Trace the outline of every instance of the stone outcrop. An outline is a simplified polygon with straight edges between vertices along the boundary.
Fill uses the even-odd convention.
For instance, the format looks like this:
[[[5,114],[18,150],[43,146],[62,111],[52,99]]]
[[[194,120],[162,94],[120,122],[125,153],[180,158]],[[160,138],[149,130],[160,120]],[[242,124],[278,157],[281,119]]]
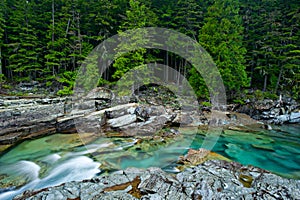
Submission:
[[[131,98],[126,99],[122,97],[115,97],[111,91],[101,88],[96,88],[82,98],[78,96],[63,98],[49,98],[36,96],[24,97],[0,96],[0,151],[22,140],[30,138],[38,137],[59,132],[62,133],[70,133],[79,132],[99,134],[106,132],[120,132],[119,136],[152,135],[164,127],[174,124],[188,126],[197,126],[202,124],[199,118],[199,113],[195,112],[185,113],[170,106],[149,104],[144,102],[136,103],[131,103]]]
[[[23,139],[40,135],[44,135],[54,133],[56,132],[57,118],[64,116],[64,106],[65,98],[54,98],[50,99],[46,98],[23,98],[21,99],[17,97],[1,97],[2,102],[0,106],[0,144],[12,144],[17,142]]]
[[[300,123],[300,108],[299,104],[295,101],[289,98],[282,98],[278,100],[265,99],[265,100],[252,101],[248,100],[244,105],[239,105],[232,109],[240,113],[244,113],[252,117],[253,119],[258,120],[264,121],[267,123],[281,124],[286,123]]]
[[[143,138],[152,138],[156,143],[166,138],[181,137],[180,132],[176,129],[171,128],[167,131],[157,132],[163,128],[175,126],[197,126],[206,125],[226,127],[230,130],[247,132],[249,128],[239,125],[258,123],[246,115],[237,113],[211,110],[199,111],[196,105],[187,105],[181,110],[178,102],[174,101],[174,97],[164,93],[160,99],[150,95],[145,91],[135,98],[127,97],[116,97],[109,90],[95,89],[84,98],[44,98],[36,97],[29,98],[9,97],[0,97],[0,152],[2,146],[14,144],[27,138],[38,137],[58,132],[69,133],[78,131],[82,133],[98,135],[103,134],[109,137],[126,137],[138,136],[134,143],[143,143]],[[180,158],[179,163],[183,164],[182,171],[176,175],[168,174],[157,168],[150,168],[146,170],[131,168],[89,180],[65,183],[59,186],[33,191],[28,191],[14,199],[156,199],[223,199],[227,198],[246,199],[300,199],[300,181],[285,179],[258,168],[238,164],[207,150],[201,149],[199,150],[189,150],[188,154]],[[268,122],[276,123],[297,122],[299,116],[298,107],[293,104],[279,102],[279,108],[276,102],[266,101],[265,102],[249,103],[235,110],[249,114],[256,119],[262,119]],[[266,142],[262,144],[253,144],[254,148],[267,148],[272,151]],[[232,134],[227,129],[223,134]],[[219,159],[224,161],[217,161],[213,159]]]
[[[76,96],[64,98],[51,98],[35,96],[27,97],[0,96],[0,151],[7,148],[11,145],[28,138],[39,137],[57,132],[66,133],[81,132],[99,134],[114,132],[119,132],[118,136],[148,136],[153,134],[165,127],[192,126],[196,127],[205,125],[214,126],[229,126],[232,128],[241,124],[245,125],[258,123],[257,121],[250,119],[247,115],[239,113],[218,111],[208,109],[199,111],[197,103],[186,105],[180,105],[174,95],[169,95],[166,90],[159,93],[155,90],[148,94],[146,90],[127,98],[128,97],[116,97],[110,90],[102,88],[96,88],[83,97]],[[248,114],[254,119],[263,120],[264,122],[280,124],[285,123],[300,123],[300,117],[299,106],[292,100],[284,99],[280,101],[267,100],[254,102],[249,102],[239,107],[231,108],[234,110]],[[271,128],[266,125],[266,129]]]
[[[115,172],[109,175],[99,177],[79,182],[73,182],[65,183],[59,186],[43,189],[36,191],[27,191],[13,199],[18,200],[26,199],[30,200],[45,199],[49,200],[53,199],[57,200],[78,199],[82,199],[86,200],[93,199],[150,199],[154,200],[165,199],[222,199],[226,199],[230,198],[235,199],[300,199],[300,180],[285,179],[261,169],[250,166],[244,166],[234,162],[221,161],[211,160],[192,168],[188,168],[184,171],[177,174],[169,174],[158,168],[149,168],[145,170],[141,169],[131,168]]]

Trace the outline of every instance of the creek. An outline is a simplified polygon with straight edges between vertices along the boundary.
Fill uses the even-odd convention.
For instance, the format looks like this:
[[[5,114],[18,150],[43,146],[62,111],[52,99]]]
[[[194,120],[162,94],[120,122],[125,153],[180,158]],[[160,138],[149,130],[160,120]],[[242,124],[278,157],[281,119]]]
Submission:
[[[103,137],[95,138],[84,145],[82,139],[86,138],[77,134],[56,134],[32,140],[26,140],[2,153],[0,157],[0,199],[10,199],[26,190],[33,189],[40,189],[61,184],[70,181],[80,181],[86,179],[90,179],[98,175],[129,167],[147,168],[148,167],[159,167],[168,172],[175,173],[179,171],[176,169],[178,157],[187,153],[189,148],[197,149],[201,147],[207,132],[199,129],[197,134],[191,134],[189,129],[182,129],[181,135],[163,140],[151,138],[146,139],[113,137]],[[253,131],[242,131],[224,130],[218,139],[212,151],[245,165],[253,165],[270,171],[284,177],[289,178],[300,179],[300,124],[291,125],[274,126],[272,130],[266,130],[258,128],[253,128]]]

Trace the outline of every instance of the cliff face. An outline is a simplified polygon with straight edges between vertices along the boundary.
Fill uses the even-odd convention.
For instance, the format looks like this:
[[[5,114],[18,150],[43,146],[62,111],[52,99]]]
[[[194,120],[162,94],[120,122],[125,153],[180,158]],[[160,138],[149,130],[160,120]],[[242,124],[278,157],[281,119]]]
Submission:
[[[208,161],[202,164],[192,168],[187,168],[186,170],[175,175],[167,173],[158,168],[139,169],[135,168],[130,168],[115,172],[109,175],[79,182],[73,182],[65,183],[59,186],[44,189],[37,191],[28,191],[14,198],[15,200],[28,199],[34,200],[41,199],[54,199],[58,200],[77,199],[82,199],[86,200],[91,199],[151,199],[155,200],[162,199],[223,199],[227,198],[238,199],[300,199],[300,180],[285,179],[261,169],[250,166],[244,166],[235,162],[219,161],[214,160]]]

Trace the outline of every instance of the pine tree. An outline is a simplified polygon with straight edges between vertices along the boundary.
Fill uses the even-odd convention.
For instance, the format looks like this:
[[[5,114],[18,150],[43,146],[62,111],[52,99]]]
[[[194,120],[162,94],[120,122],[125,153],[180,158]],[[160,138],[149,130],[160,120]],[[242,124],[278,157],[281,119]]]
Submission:
[[[288,74],[293,74],[297,66],[297,61],[292,58],[297,58],[295,51],[299,45],[296,44],[298,40],[297,31],[297,21],[295,15],[292,13],[298,13],[299,1],[290,1],[288,5],[284,0],[278,1],[265,1],[261,2],[251,1],[242,1],[243,9],[242,8],[245,30],[245,42],[247,50],[246,60],[251,79],[251,87],[256,87],[260,88],[264,91],[268,90],[276,93],[289,85],[297,81],[286,81],[290,79]],[[289,82],[290,84],[285,84]]]
[[[151,26],[155,25],[157,19],[154,13],[146,7],[146,4],[142,3],[138,1],[130,0],[129,5],[130,3],[130,8],[126,12],[126,17],[121,27],[121,31],[119,31],[120,36],[124,36],[127,37],[126,33],[122,31],[127,30],[146,27],[147,26]],[[133,52],[126,53],[125,55],[122,55],[124,51],[130,49],[133,44],[123,44],[118,46],[118,57],[115,61],[114,66],[116,70],[113,76],[115,78],[120,78],[129,70],[146,63],[147,61],[147,50],[142,48]],[[145,34],[143,35],[135,36],[135,38],[130,38],[138,45],[145,44],[146,41],[142,38],[146,37],[147,33],[144,31],[140,34]],[[149,1],[148,5],[150,5]]]
[[[3,74],[2,59],[2,51],[4,43],[4,39],[5,25],[6,27],[5,23],[4,10],[6,7],[6,2],[4,1],[2,1],[0,5],[0,83],[4,76]]]
[[[186,1],[182,0],[178,0],[177,5],[175,11],[176,14],[174,19],[176,23],[176,30],[180,31],[182,33],[187,35],[191,37],[195,40],[197,40],[197,35],[201,26],[202,26],[203,20],[203,7],[195,0],[188,0]]]
[[[122,41],[117,48],[117,52],[116,59],[113,65],[115,72],[112,78],[119,79],[124,76],[125,73],[132,69],[136,67],[140,67],[138,73],[144,77],[142,78],[148,77],[149,71],[144,68],[146,63],[153,59],[148,50],[144,48],[134,49],[139,46],[143,46],[147,41],[147,31],[143,29],[140,30],[133,35],[131,32],[123,32],[126,30],[130,30],[139,28],[143,28],[149,26],[154,26],[157,20],[155,13],[150,9],[151,5],[149,1],[144,1],[142,2],[134,0],[129,0],[129,7],[126,12],[126,16],[121,26],[121,30],[119,32],[119,36],[126,38],[127,42]],[[137,83],[133,82],[134,75],[130,74],[126,75],[132,78],[127,78],[125,82],[118,86],[120,92],[124,95],[124,94],[129,95],[128,92],[134,92],[135,88],[140,86]],[[125,87],[131,87],[131,91],[123,89],[120,90],[120,88]]]
[[[248,86],[248,80],[244,65],[245,61],[244,55],[245,57],[246,50],[243,46],[242,41],[243,43],[243,33],[242,20],[239,14],[239,4],[232,0],[222,0],[218,1],[215,1],[212,5],[208,7],[208,11],[205,17],[205,23],[200,31],[199,40],[200,44],[204,47],[213,58],[222,76],[225,85],[228,91],[239,91],[239,89],[243,87]]]
[[[256,42],[256,47],[254,51],[256,55],[257,59],[257,65],[254,69],[263,77],[259,80],[263,80],[263,85],[262,90],[265,91],[269,88],[274,88],[275,83],[277,78],[275,74],[279,73],[278,72],[278,66],[282,64],[281,61],[282,58],[279,53],[281,46],[280,38],[282,37],[280,29],[281,29],[282,23],[279,22],[279,19],[282,18],[278,3],[271,1],[266,1],[262,4],[265,5],[259,9],[260,14],[261,15],[257,16],[259,22],[256,31],[259,36]]]
[[[33,8],[35,4],[33,1],[26,1],[22,2],[17,0],[16,5],[16,9],[12,11],[11,15],[8,22],[8,28],[10,32],[8,35],[9,58],[8,59],[9,64],[7,67],[13,70],[14,74],[19,75],[14,77],[17,81],[27,80],[32,80],[39,76],[41,68],[41,63],[39,63],[39,58],[41,51],[41,45],[36,34],[36,30],[34,27],[35,25],[33,19],[35,15]]]
[[[277,87],[281,86],[281,90],[286,89],[284,90],[289,91],[292,96],[299,100],[300,96],[300,38],[300,22],[299,5],[300,7],[299,1],[290,1],[288,6],[286,4],[282,4],[285,5],[286,18],[285,16],[286,22],[284,30],[284,36],[285,45],[281,48],[284,48],[284,61],[279,74],[278,77]]]

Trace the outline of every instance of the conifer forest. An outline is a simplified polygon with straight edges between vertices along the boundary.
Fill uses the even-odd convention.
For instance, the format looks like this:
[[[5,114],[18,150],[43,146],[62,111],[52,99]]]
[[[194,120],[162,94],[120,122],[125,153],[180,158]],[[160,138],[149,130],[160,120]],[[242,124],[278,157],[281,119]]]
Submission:
[[[235,99],[241,98],[242,94],[247,90],[259,91],[272,96],[283,94],[299,99],[300,83],[300,0],[294,0],[162,0],[1,0],[0,4],[0,85],[15,84],[22,82],[38,81],[48,87],[59,87],[59,95],[71,94],[77,71],[85,57],[101,42],[114,35],[130,29],[146,27],[161,27],[178,31],[196,40],[212,57],[222,76],[229,97]],[[207,94],[202,78],[191,65],[179,56],[162,50],[150,51],[145,49],[141,49],[123,56],[114,61],[106,74],[110,77],[98,84],[113,84],[127,71],[131,69],[137,64],[144,64],[150,62],[157,62],[170,66],[185,76],[193,87],[199,98],[205,98]]]

